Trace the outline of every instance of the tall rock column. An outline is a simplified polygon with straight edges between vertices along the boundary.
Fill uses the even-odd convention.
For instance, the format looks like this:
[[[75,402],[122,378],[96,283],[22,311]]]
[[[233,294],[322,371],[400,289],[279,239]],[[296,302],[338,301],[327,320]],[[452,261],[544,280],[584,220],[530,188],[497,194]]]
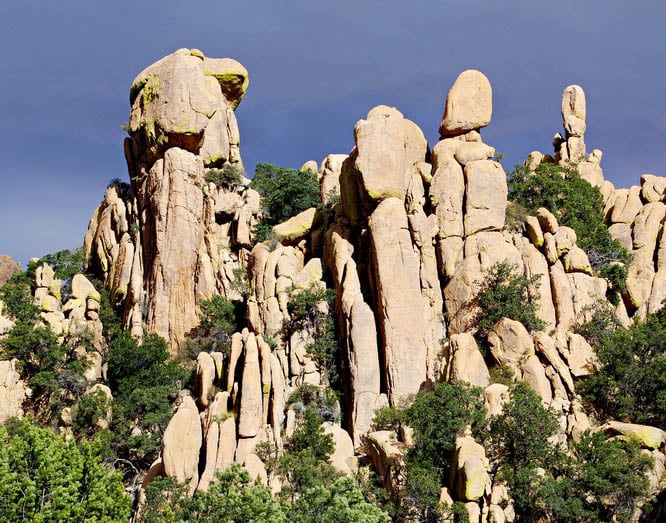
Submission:
[[[346,274],[340,283],[343,296],[355,296],[357,304],[349,309],[361,314],[367,302],[375,312],[375,324],[378,337],[379,361],[382,367],[381,391],[386,392],[391,402],[395,403],[418,391],[425,381],[434,380],[441,341],[445,334],[441,292],[438,282],[435,254],[432,244],[432,226],[423,210],[425,201],[422,177],[428,177],[431,169],[425,162],[427,143],[420,129],[394,108],[379,106],[371,110],[366,119],[358,122],[354,130],[356,146],[343,165],[340,181],[343,212],[353,229],[353,264],[346,264],[346,270],[357,271],[361,294],[347,292],[347,285],[355,286],[357,278]],[[347,342],[353,344],[368,337],[357,332],[368,318],[352,326],[347,321]],[[348,346],[349,354],[362,355],[374,345],[370,342],[358,347]],[[374,357],[367,353],[362,361],[374,361]],[[360,409],[359,395],[354,399],[356,407]],[[376,387],[374,383],[368,391],[375,395]],[[367,426],[367,420],[359,425]]]
[[[478,291],[478,282],[483,279],[483,272],[496,263],[506,261],[523,273],[524,268],[520,253],[509,236],[503,233],[507,201],[506,175],[501,165],[493,159],[496,150],[483,142],[479,130],[490,123],[492,114],[492,87],[483,73],[475,70],[466,70],[458,76],[447,96],[445,111],[439,128],[441,139],[433,150],[433,172],[429,195],[431,205],[437,218],[437,245],[440,275],[444,283],[444,295],[451,334],[463,333],[472,328],[476,311],[469,307]]]
[[[218,293],[233,298],[234,269],[246,263],[259,210],[259,195],[247,186],[249,181],[242,176],[238,125],[233,111],[241,101],[248,86],[247,70],[235,60],[207,58],[197,49],[180,49],[149,66],[134,79],[130,92],[131,109],[125,151],[130,178],[130,185],[118,181],[111,184],[91,221],[85,243],[89,268],[97,273],[109,289],[114,303],[124,308],[124,322],[139,337],[145,329],[167,338],[173,351],[197,323],[200,302]],[[237,180],[222,187],[206,180],[207,171],[214,168],[223,168],[235,173]]]

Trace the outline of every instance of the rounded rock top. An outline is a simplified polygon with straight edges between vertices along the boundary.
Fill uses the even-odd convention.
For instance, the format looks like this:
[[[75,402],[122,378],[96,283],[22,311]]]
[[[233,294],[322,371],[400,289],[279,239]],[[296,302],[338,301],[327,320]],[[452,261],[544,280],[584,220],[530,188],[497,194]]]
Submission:
[[[492,87],[487,77],[481,72],[477,70],[466,70],[458,76],[447,96],[445,110],[439,131],[442,138],[460,135],[472,130],[476,130],[486,126],[491,122],[492,112]]]

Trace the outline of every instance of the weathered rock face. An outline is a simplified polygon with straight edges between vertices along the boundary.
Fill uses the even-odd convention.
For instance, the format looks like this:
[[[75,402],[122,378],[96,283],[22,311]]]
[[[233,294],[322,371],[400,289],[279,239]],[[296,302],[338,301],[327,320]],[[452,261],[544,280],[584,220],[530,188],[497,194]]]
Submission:
[[[11,277],[15,273],[21,270],[21,266],[19,262],[15,261],[11,256],[5,255],[0,255],[0,286],[4,285]]]
[[[474,70],[467,70],[459,75],[447,97],[446,107],[441,125],[439,130],[442,137],[462,134],[468,131],[478,129],[486,126],[491,122],[492,108],[492,89],[489,81],[481,72]]]
[[[29,390],[21,379],[16,367],[17,360],[0,361],[0,424],[2,424],[10,418],[15,417],[19,418],[23,417],[24,412],[22,407],[24,401],[29,394]]]
[[[143,70],[133,82],[130,94],[131,109],[128,138],[124,141],[131,186],[120,183],[111,184],[91,220],[85,243],[88,266],[102,278],[115,303],[123,307],[125,324],[139,337],[145,328],[166,338],[174,350],[198,321],[198,305],[215,294],[237,297],[232,287],[235,270],[245,263],[260,208],[259,194],[247,187],[247,180],[225,188],[206,181],[207,169],[221,167],[242,169],[239,147],[239,131],[233,111],[244,95],[248,82],[247,71],[235,60],[206,58],[199,50],[181,49]]]

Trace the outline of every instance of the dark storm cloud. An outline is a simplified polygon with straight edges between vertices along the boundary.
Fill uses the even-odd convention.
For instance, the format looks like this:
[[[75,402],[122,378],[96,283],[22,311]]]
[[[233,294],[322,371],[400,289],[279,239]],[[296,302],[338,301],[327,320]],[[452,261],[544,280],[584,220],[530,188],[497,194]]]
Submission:
[[[197,47],[210,56],[234,56],[251,72],[250,90],[237,112],[242,138],[241,151],[249,171],[260,160],[295,168],[310,158],[319,161],[329,152],[348,152],[353,144],[353,124],[377,104],[394,105],[421,127],[432,146],[448,89],[462,69],[479,68],[490,78],[494,91],[494,121],[484,132],[485,141],[505,154],[505,169],[520,161],[533,149],[549,152],[552,135],[562,127],[559,112],[561,90],[573,82],[585,88],[588,102],[588,149],[603,149],[605,176],[620,187],[636,183],[641,172],[666,175],[666,162],[661,151],[666,135],[663,88],[666,40],[661,27],[666,8],[661,2],[571,1],[552,2],[448,0],[324,2],[306,1],[76,2],[26,1],[0,7],[0,150],[2,154],[0,204],[0,250],[24,261],[31,256],[80,245],[91,214],[111,177],[126,177],[120,127],[128,118],[128,88],[135,75],[150,63],[180,47]]]

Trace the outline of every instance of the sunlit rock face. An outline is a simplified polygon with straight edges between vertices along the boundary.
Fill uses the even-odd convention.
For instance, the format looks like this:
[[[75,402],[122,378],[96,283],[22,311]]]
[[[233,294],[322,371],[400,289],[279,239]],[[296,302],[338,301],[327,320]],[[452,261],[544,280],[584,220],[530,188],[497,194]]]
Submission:
[[[258,194],[247,187],[248,181],[242,174],[238,125],[233,111],[243,98],[248,85],[248,73],[236,60],[207,58],[198,50],[181,49],[147,67],[134,79],[130,92],[131,108],[125,150],[131,184],[113,183],[107,190],[103,201],[93,215],[85,241],[88,264],[105,282],[115,303],[123,307],[125,324],[139,337],[143,332],[155,332],[166,338],[174,351],[198,321],[198,308],[201,301],[217,293],[233,297],[234,270],[242,266],[248,254],[260,206]],[[238,173],[237,181],[225,187],[206,181],[209,170],[218,168],[233,169]]]

